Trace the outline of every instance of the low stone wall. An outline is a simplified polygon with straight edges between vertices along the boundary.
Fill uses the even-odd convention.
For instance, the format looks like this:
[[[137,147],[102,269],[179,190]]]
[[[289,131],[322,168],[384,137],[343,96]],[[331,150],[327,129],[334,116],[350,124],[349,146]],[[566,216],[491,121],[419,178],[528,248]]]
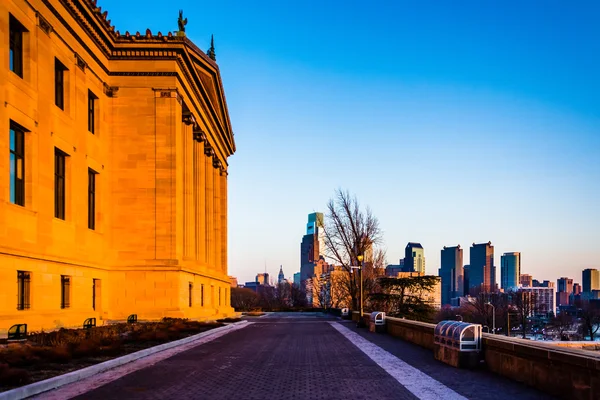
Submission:
[[[591,400],[600,399],[600,354],[578,349],[559,347],[555,344],[546,344],[539,342],[484,333],[482,347],[486,367],[493,372],[536,388],[551,395],[572,400]],[[433,339],[435,324],[426,323],[396,318],[386,317],[387,333],[391,335],[433,351],[434,345]],[[359,312],[355,312],[352,319],[357,322]]]
[[[567,399],[588,400],[600,398],[600,354],[596,354],[583,350],[563,348],[558,348],[554,345],[498,335],[483,334],[483,347],[486,367],[491,371],[534,387],[547,393]]]
[[[434,332],[435,324],[431,324],[427,323],[397,318],[386,317],[386,325],[387,333],[400,338],[431,350],[434,350]]]

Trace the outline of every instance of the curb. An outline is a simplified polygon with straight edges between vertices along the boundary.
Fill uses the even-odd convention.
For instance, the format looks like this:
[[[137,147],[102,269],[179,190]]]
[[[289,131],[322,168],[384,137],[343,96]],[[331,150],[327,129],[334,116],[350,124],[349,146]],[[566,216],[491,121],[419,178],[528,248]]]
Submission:
[[[30,397],[88,378],[92,376],[117,367],[151,355],[201,339],[215,334],[221,332],[229,330],[234,326],[240,325],[249,323],[246,321],[240,321],[231,324],[209,330],[196,335],[144,349],[130,354],[61,375],[3,392],[0,392],[0,400],[18,400]]]

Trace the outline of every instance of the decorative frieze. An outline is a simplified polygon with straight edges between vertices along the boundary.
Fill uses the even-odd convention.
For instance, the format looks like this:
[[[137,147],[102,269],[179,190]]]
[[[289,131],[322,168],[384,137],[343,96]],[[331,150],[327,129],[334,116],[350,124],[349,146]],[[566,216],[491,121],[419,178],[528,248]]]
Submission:
[[[116,97],[116,95],[119,89],[117,86],[109,86],[108,84],[104,83],[104,93],[109,97]]]
[[[206,141],[206,135],[202,130],[198,128],[199,129],[194,129],[193,134],[193,138],[196,142],[200,142],[201,143]]]
[[[38,12],[36,15],[37,15],[38,21],[38,25],[42,31],[49,35],[53,30],[53,28],[49,22]]]
[[[77,53],[75,53],[76,63],[77,67],[81,69],[84,73],[87,65],[86,63],[81,56]]]

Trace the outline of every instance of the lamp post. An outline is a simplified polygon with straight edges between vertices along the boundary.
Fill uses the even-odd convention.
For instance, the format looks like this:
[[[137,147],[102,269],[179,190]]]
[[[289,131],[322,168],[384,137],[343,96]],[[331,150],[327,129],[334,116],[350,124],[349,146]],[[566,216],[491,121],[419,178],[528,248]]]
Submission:
[[[359,321],[357,325],[359,327],[364,327],[363,314],[363,284],[362,267],[363,255],[358,255],[357,258],[359,264],[359,268],[360,290],[360,316]]]
[[[493,304],[490,303],[492,302],[487,302],[486,304],[492,307],[493,311],[493,325],[492,330],[493,328],[493,332],[495,335],[495,308]]]

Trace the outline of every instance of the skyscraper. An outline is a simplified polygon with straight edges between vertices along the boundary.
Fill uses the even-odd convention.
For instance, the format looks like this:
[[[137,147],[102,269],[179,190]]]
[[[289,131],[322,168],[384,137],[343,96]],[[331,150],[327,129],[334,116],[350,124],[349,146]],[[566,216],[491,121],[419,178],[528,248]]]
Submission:
[[[323,229],[324,225],[323,213],[317,213],[308,214],[308,222],[306,228],[306,233],[303,237],[301,244],[300,278],[301,282],[313,276],[314,271],[314,267],[320,258],[324,253],[325,248],[324,241],[324,233]]]
[[[413,242],[409,242],[405,249],[404,268],[403,272],[418,272],[425,273],[425,263],[424,250],[421,244]]]
[[[284,274],[282,270],[282,266],[280,266],[280,270],[278,276],[278,284],[280,284],[284,282],[285,280]]]
[[[496,272],[494,264],[494,248],[490,242],[477,244],[474,243],[470,249],[469,285],[469,293],[475,294],[479,292],[494,292],[496,289]]]
[[[565,305],[569,304],[570,295],[573,291],[573,279],[565,277],[562,277],[557,280],[556,304],[558,306]]]
[[[511,252],[505,253],[501,256],[501,287],[506,291],[510,290],[514,291],[518,288],[520,279],[521,263],[521,257],[519,252]]]
[[[452,299],[463,295],[463,251],[459,245],[454,247],[444,247],[441,251],[441,266],[439,270],[439,275],[442,279],[442,305],[450,305]]]
[[[585,293],[589,293],[595,290],[600,290],[600,272],[596,269],[585,269],[582,273],[582,291]]]

